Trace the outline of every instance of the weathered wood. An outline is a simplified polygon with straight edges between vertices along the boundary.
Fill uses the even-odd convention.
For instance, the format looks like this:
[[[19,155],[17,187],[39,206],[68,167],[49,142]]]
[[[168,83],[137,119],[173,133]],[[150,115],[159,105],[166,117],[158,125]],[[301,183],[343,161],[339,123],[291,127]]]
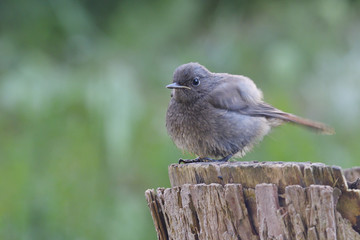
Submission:
[[[344,175],[348,182],[348,187],[351,189],[360,189],[360,167],[357,167],[353,168],[344,170]]]
[[[154,190],[146,190],[145,194],[147,202],[148,202],[148,206],[150,210],[158,236],[159,239],[168,239],[167,229],[165,223],[164,214],[161,206],[160,205],[163,200],[162,194],[164,190],[164,188],[158,188],[156,194]]]
[[[201,163],[182,165],[172,165],[168,168],[172,188],[167,189],[147,190],[145,194],[159,239],[325,239],[351,239],[360,240],[360,231],[356,228],[360,218],[360,190],[348,189],[345,178],[339,167],[332,167],[322,164],[300,163],[254,163],[235,162],[231,163]]]
[[[257,213],[257,217],[259,225],[259,235],[263,238],[272,238],[285,239],[285,230],[282,225],[283,221],[279,213],[280,208],[278,194],[278,190],[275,184],[257,184],[255,190],[256,195]]]
[[[353,167],[355,168],[345,169],[344,171],[344,175],[347,180],[347,181],[352,182],[353,182],[360,178],[360,167]]]
[[[187,184],[196,184],[203,183],[207,184],[214,183],[218,183],[224,185],[228,183],[241,183],[243,187],[250,188],[255,188],[256,185],[262,183],[271,183],[276,184],[280,193],[284,193],[286,186],[293,185],[299,185],[303,187],[311,186],[311,184],[326,185],[339,188],[340,190],[347,189],[346,180],[343,175],[340,167],[334,166],[330,166],[320,163],[306,163],[284,162],[239,162],[209,163],[177,164],[170,165],[168,170],[170,181],[172,187]]]

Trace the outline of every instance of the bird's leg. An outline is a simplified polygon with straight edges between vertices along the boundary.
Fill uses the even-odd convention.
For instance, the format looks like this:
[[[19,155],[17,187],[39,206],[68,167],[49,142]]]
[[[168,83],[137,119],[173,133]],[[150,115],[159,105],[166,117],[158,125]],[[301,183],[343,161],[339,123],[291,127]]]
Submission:
[[[229,154],[229,155],[222,158],[223,159],[215,160],[218,162],[227,162],[233,155],[234,154]]]
[[[185,164],[190,163],[203,162],[203,158],[198,157],[194,159],[184,159],[180,158],[179,160],[179,164],[183,163]]]
[[[227,162],[233,155],[234,154],[229,154],[231,155],[226,156],[223,158],[218,160],[207,157],[198,157],[194,159],[179,159],[179,164],[182,163],[186,164],[188,163],[205,162]]]

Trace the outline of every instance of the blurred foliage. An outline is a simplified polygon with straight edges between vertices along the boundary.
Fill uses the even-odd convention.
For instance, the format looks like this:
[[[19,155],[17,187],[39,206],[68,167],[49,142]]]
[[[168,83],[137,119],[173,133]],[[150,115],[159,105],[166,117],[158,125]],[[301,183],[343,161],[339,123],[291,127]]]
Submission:
[[[359,165],[360,106],[360,18],[358,1],[237,1],[133,1],[15,0],[1,0],[0,8],[0,239],[157,239],[144,196],[146,188],[168,187],[167,166],[185,155],[175,147],[167,135],[165,127],[165,113],[171,93],[164,86],[172,81],[172,72],[178,65],[191,61],[198,61],[213,71],[247,75],[252,78],[264,92],[267,101],[281,109],[330,124],[335,127],[337,134],[333,136],[322,136],[291,126],[283,126],[275,131],[242,160],[277,161],[308,161],[339,165],[344,168]]]

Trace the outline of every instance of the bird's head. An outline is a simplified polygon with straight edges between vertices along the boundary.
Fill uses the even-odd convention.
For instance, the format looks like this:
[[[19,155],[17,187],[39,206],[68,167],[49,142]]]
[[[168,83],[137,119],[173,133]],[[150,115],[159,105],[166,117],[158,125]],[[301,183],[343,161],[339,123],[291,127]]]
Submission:
[[[180,66],[174,71],[173,79],[173,83],[166,86],[168,88],[173,90],[172,95],[176,101],[184,103],[188,103],[195,102],[206,94],[213,89],[214,82],[212,80],[213,74],[207,69],[203,66],[198,63],[191,62]]]

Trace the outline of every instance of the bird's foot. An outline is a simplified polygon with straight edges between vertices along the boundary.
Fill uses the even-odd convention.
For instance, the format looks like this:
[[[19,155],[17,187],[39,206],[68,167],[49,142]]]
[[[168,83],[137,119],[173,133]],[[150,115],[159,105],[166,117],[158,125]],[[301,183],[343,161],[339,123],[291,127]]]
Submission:
[[[204,158],[196,157],[198,158],[192,159],[179,159],[179,164],[183,163],[186,164],[191,163],[204,162]]]
[[[198,157],[194,159],[179,159],[179,164],[183,163],[186,164],[190,163],[205,162],[227,162],[233,155],[231,154],[223,158],[218,160],[207,157]]]
[[[229,154],[229,155],[224,157],[224,158],[217,160],[215,161],[220,162],[227,162],[233,155],[234,154]]]

